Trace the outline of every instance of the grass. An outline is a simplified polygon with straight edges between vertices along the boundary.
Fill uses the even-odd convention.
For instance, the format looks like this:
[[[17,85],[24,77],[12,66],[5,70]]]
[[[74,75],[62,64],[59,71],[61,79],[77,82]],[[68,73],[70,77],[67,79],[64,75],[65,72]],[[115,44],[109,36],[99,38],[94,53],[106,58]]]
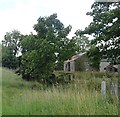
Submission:
[[[2,70],[3,75],[2,78],[2,114],[5,115],[118,115],[118,98],[115,96],[107,95],[103,98],[100,93],[99,86],[99,85],[102,80],[102,78],[92,78],[89,73],[77,73],[75,80],[70,83],[63,86],[64,85],[53,86],[49,87],[43,86],[43,85],[36,82],[28,82],[21,79],[21,76],[18,76],[11,71],[4,68]],[[106,78],[103,79],[110,81],[110,79]]]

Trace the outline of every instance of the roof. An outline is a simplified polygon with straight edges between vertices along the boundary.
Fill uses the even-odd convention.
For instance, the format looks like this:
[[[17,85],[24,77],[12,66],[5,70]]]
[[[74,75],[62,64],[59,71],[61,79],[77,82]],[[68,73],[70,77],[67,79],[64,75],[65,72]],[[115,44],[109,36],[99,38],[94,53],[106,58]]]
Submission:
[[[85,54],[86,53],[81,53],[77,54],[73,56],[69,59],[65,61],[64,62],[64,63],[68,63],[69,62],[74,61]]]
[[[101,62],[111,62],[107,59],[101,59]]]
[[[109,65],[104,68],[116,68],[117,70],[117,66],[113,65]]]

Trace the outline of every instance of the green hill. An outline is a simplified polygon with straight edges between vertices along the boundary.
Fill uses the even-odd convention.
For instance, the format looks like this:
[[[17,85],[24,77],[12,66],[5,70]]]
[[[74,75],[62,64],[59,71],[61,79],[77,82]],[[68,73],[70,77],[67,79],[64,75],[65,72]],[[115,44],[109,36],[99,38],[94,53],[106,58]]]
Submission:
[[[116,97],[112,97],[106,96],[106,98],[101,97],[100,91],[93,90],[89,91],[87,83],[88,82],[87,78],[85,79],[80,78],[76,79],[75,80],[74,82],[64,86],[62,85],[54,86],[50,87],[44,86],[43,85],[36,82],[29,82],[22,80],[21,76],[17,76],[13,71],[3,68],[2,71],[2,114],[5,115],[117,115],[118,113],[118,107],[117,109],[118,104],[118,100]],[[89,74],[85,73],[81,73],[84,77],[88,77]],[[95,81],[100,82],[101,80],[102,79],[97,80],[93,79],[95,84]]]

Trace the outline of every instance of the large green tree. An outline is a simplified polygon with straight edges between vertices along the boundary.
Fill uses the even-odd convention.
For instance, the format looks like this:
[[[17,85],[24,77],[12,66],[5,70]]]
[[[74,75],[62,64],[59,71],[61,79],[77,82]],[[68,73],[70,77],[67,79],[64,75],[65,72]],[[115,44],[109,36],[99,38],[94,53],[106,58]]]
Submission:
[[[71,57],[71,56],[75,54],[76,48],[74,39],[70,39],[66,37],[69,35],[69,34],[72,28],[72,26],[70,25],[66,27],[64,27],[64,24],[58,19],[57,18],[57,14],[54,14],[48,17],[41,17],[38,19],[38,23],[35,25],[34,26],[35,31],[36,29],[37,34],[40,39],[42,38],[47,40],[54,48],[54,53],[57,54],[57,64],[56,64],[58,69],[63,69],[63,62],[67,59]]]
[[[57,17],[57,14],[54,14],[48,17],[41,17],[38,19],[38,23],[34,25],[34,29],[37,33],[37,35],[30,34],[30,35],[23,36],[23,39],[21,40],[22,48],[22,72],[23,78],[30,80],[33,79],[41,80],[42,78],[46,79],[49,78],[56,66],[60,68],[61,66],[62,65],[58,63],[62,63],[63,66],[63,61],[67,59],[75,53],[75,49],[74,43],[73,41],[68,39],[67,36],[69,33],[71,29],[71,26],[65,27],[64,26]]]
[[[91,8],[92,10],[92,11],[87,13],[87,15],[89,15],[93,17],[93,21],[90,23],[88,27],[86,27],[84,31],[79,31],[79,34],[88,34],[93,36],[94,38],[91,43],[93,46],[93,49],[90,50],[95,50],[94,48],[97,48],[98,54],[99,54],[101,58],[106,58],[110,60],[111,62],[120,63],[120,2],[94,2],[94,3]],[[93,54],[93,51],[88,53],[92,58]],[[91,55],[89,54],[92,53]]]

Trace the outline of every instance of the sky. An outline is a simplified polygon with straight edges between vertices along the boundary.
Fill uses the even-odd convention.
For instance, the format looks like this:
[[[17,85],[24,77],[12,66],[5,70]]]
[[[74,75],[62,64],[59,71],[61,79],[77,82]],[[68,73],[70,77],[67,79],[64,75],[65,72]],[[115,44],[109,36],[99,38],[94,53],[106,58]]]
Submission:
[[[48,16],[52,15],[53,13],[57,13],[58,18],[65,26],[72,25],[72,30],[69,36],[71,37],[74,36],[75,31],[79,29],[83,29],[87,26],[88,26],[91,21],[92,21],[92,17],[86,15],[86,11],[87,12],[91,10],[91,5],[93,4],[94,0],[0,0],[0,42],[3,38],[4,40],[4,34],[5,36],[6,32],[10,32],[15,29],[16,30],[20,31],[23,34],[30,34],[30,32],[36,33],[35,32],[33,29],[33,25],[37,23],[37,19],[41,16],[41,17]]]

